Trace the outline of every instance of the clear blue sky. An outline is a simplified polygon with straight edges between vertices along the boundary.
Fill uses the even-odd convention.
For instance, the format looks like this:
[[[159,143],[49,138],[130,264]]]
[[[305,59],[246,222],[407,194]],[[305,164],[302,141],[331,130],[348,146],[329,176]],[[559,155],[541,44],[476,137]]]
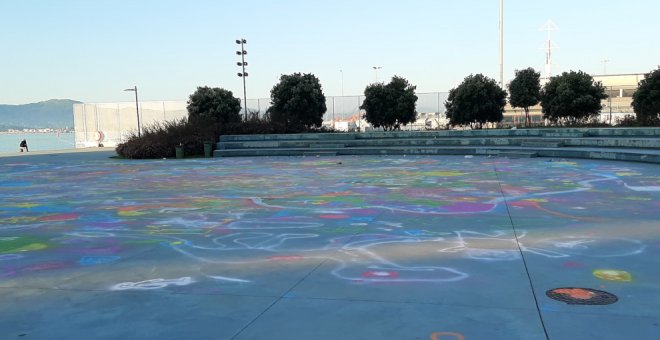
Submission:
[[[242,98],[242,84],[238,72],[235,40],[241,36],[248,40],[248,98],[266,98],[281,75],[296,72],[313,73],[319,78],[326,95],[339,95],[342,90],[347,95],[362,94],[366,85],[376,79],[372,66],[381,66],[378,76],[381,81],[395,75],[403,76],[417,87],[418,92],[448,91],[470,73],[482,73],[493,78],[498,77],[498,0],[451,1],[447,0],[374,1],[246,0],[239,1],[181,0],[1,0],[0,5],[0,104],[19,104],[58,98],[95,102],[131,101],[132,94],[121,90],[137,84],[141,100],[185,100],[199,86],[224,87]],[[561,29],[553,34],[553,40],[560,48],[554,51],[555,72],[574,69],[594,74],[603,73],[603,59],[609,59],[607,73],[644,73],[656,68],[660,61],[660,45],[657,41],[660,30],[660,3],[652,0],[611,1],[607,0],[557,0],[553,1],[505,0],[505,80],[513,78],[514,70],[531,66],[539,70],[543,68],[545,32],[539,30],[549,18]]]

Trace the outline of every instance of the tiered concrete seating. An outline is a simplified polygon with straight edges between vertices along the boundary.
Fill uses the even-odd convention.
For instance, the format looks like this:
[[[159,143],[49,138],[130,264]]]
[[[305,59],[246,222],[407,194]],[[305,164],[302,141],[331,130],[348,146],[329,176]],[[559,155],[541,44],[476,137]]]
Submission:
[[[215,152],[215,157],[250,156],[289,156],[395,154],[484,155],[511,157],[551,157],[608,159],[660,163],[660,128],[550,128],[546,129],[489,130],[400,131],[390,132],[294,134],[252,135],[232,135],[222,136]]]

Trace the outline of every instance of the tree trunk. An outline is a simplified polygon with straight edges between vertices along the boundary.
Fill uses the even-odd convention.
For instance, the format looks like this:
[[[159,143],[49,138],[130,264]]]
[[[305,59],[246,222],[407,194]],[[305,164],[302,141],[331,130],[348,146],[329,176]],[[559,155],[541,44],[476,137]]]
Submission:
[[[529,107],[524,107],[525,117],[525,126],[528,127],[531,125],[531,121],[529,115]]]

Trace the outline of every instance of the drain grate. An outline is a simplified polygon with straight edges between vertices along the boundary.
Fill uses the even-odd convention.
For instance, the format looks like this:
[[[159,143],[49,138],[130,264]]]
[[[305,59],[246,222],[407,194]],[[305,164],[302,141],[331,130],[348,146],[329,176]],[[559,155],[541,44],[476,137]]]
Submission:
[[[547,296],[555,300],[567,303],[567,304],[582,305],[605,305],[612,304],[618,301],[617,296],[608,292],[587,288],[566,287],[562,288],[557,288],[546,291]]]

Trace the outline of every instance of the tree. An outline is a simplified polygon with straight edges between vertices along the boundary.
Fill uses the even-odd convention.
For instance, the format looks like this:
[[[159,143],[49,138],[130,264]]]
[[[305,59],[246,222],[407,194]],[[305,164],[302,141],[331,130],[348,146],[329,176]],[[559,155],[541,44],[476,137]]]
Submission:
[[[638,121],[643,122],[657,121],[660,117],[660,65],[658,69],[646,74],[643,80],[640,81],[638,88],[633,95],[632,105]]]
[[[314,127],[322,126],[323,116],[326,111],[326,99],[319,81],[313,74],[305,74],[295,73],[291,75],[281,75],[280,82],[273,87],[271,91],[271,106],[267,111],[272,121],[283,124],[287,130],[297,131]]]
[[[594,82],[593,78],[588,74],[581,71],[570,71],[551,78],[541,91],[541,101],[543,117],[554,122],[576,124],[574,123],[583,122],[599,114],[602,108],[600,101],[607,98],[604,88],[600,82]]]
[[[503,118],[503,114],[506,101],[507,92],[500,87],[495,80],[487,77],[481,74],[467,76],[460,85],[450,91],[447,101],[445,102],[446,114],[450,121],[450,125],[462,125],[469,124],[478,129],[482,128],[483,124],[487,122],[500,122]]]
[[[540,102],[540,93],[541,89],[540,82],[540,73],[531,68],[515,71],[515,77],[509,85],[509,90],[510,96],[509,101],[512,107],[524,108],[525,116],[525,122],[528,127],[531,123],[529,115],[529,107],[536,105]]]
[[[388,84],[376,83],[368,85],[365,89],[365,98],[363,103],[359,108],[366,111],[365,116],[366,120],[375,127],[382,127],[386,130],[398,130],[402,126],[415,121],[417,116],[416,107],[416,102],[418,98],[414,92],[416,87],[412,85],[404,78],[395,76]]]
[[[241,103],[240,99],[234,97],[232,92],[221,88],[212,88],[206,87],[198,87],[196,91],[189,98],[187,108],[190,120],[200,119],[209,120],[223,124],[232,123],[241,121],[241,117],[240,113],[241,107]]]

